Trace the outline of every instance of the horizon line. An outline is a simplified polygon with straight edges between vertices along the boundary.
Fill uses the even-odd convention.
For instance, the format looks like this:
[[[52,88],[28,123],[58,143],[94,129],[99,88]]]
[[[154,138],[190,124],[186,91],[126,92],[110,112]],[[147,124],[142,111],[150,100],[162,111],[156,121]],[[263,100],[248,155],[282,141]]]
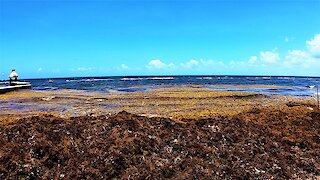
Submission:
[[[52,77],[34,78],[23,78],[19,80],[33,80],[52,79],[63,79],[82,78],[99,78],[114,77],[116,78],[121,77],[125,78],[136,77],[288,77],[307,78],[320,78],[320,76],[314,76],[296,75],[207,75],[203,74],[205,75],[119,75],[93,76],[75,76],[57,77]],[[8,81],[8,79],[1,79],[0,81]]]

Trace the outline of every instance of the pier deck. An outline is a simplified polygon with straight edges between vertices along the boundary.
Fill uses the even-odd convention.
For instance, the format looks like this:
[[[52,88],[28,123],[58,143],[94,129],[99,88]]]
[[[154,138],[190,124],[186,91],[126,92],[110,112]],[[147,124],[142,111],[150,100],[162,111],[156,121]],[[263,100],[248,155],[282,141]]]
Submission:
[[[15,85],[9,86],[3,86],[1,87],[0,85],[0,94],[2,94],[13,91],[20,89],[28,89],[32,87],[30,83],[26,82],[14,82]]]

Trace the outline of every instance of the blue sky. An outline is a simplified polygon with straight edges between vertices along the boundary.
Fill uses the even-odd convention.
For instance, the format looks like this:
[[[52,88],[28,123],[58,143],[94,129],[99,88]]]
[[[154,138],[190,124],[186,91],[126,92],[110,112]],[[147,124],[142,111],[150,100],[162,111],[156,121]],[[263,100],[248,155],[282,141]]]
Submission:
[[[31,1],[19,1],[0,0],[0,79],[6,79],[12,68],[16,69],[21,78],[65,77],[80,76],[143,75],[291,75],[320,76],[320,1],[303,0],[261,1],[242,1],[238,0],[220,1],[123,1],[47,1],[43,0]]]

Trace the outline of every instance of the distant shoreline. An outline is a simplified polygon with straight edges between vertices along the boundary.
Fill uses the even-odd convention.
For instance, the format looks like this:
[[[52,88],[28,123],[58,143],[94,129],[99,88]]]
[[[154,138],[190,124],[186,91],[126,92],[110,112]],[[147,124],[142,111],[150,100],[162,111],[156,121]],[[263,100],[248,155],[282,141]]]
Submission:
[[[141,77],[182,77],[286,77],[305,78],[320,78],[320,74],[319,76],[295,76],[277,75],[131,75],[129,76],[79,76],[71,77],[73,76],[67,77],[57,77],[39,78],[32,78],[20,79],[23,80],[33,80],[52,79],[70,79],[87,78],[109,78],[107,77],[116,78],[122,78]]]
[[[307,76],[299,75],[295,76],[289,75],[127,75],[121,76],[115,75],[112,75],[108,76],[76,76],[56,77],[51,77],[31,78],[23,78],[19,80],[37,80],[56,79],[72,79],[91,78],[124,78],[143,77],[141,78],[148,77],[279,77],[306,78],[320,78],[320,74],[319,76]],[[0,82],[7,81],[7,79],[0,79]]]

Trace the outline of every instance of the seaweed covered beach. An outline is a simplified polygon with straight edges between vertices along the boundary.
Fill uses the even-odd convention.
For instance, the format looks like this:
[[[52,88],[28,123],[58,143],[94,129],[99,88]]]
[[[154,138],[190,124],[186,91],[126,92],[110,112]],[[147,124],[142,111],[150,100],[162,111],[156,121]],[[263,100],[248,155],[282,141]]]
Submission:
[[[0,144],[0,179],[162,179],[227,179],[232,178],[249,179],[316,179],[320,177],[320,112],[317,108],[315,99],[310,97],[281,96],[242,92],[217,91],[196,86],[186,87],[163,87],[144,92],[124,93],[115,92],[107,94],[95,92],[71,91],[22,91],[1,95]]]

